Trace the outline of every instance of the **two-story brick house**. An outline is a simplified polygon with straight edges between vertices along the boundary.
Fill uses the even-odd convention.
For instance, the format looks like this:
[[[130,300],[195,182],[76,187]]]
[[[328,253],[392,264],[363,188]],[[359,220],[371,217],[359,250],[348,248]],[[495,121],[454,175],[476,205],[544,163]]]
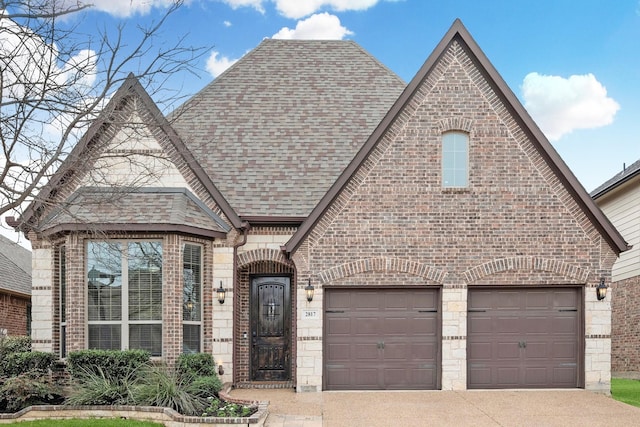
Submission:
[[[209,351],[223,367],[225,380],[238,384],[293,386],[302,391],[349,389],[429,389],[579,387],[607,392],[610,384],[610,303],[595,297],[600,280],[609,283],[612,264],[627,245],[560,158],[459,20],[455,22],[408,85],[353,42],[266,40],[166,119],[133,76],[126,81],[41,195],[52,202],[32,205],[16,224],[28,233],[34,248],[34,345],[61,353],[84,348],[143,348],[171,363],[183,351]]]

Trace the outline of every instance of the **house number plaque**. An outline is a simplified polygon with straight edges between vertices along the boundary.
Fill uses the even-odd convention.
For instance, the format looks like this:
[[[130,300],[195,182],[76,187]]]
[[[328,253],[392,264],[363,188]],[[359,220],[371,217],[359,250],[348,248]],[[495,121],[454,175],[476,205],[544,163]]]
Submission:
[[[310,309],[306,309],[302,311],[302,318],[305,319],[317,319],[321,316],[319,316],[319,311],[317,310]]]

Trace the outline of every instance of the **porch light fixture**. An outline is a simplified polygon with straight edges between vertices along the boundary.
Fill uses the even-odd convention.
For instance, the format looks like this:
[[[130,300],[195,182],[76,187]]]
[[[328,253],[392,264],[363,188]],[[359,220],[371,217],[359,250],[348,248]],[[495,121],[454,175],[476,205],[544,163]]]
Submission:
[[[224,304],[225,300],[225,296],[226,292],[222,285],[222,281],[220,281],[220,285],[218,289],[217,290],[217,297],[220,304]]]
[[[312,284],[311,286],[311,281],[309,277],[308,281],[308,285],[305,288],[306,297],[308,302],[310,302],[313,300],[314,294],[314,288]]]
[[[599,284],[596,288],[596,289],[597,300],[602,300],[606,298],[607,290],[608,288],[603,277],[601,280]]]
[[[218,366],[218,374],[220,375],[224,375],[224,370],[222,362],[220,362]]]

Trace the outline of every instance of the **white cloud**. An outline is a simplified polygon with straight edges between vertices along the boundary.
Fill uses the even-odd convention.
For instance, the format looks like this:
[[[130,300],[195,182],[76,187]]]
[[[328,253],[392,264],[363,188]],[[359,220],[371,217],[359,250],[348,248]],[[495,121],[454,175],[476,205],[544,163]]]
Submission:
[[[284,16],[293,19],[298,19],[312,14],[324,8],[328,8],[338,12],[353,10],[365,10],[376,5],[381,0],[292,0],[275,0],[277,10]]]
[[[263,14],[265,13],[265,8],[264,10],[263,4],[266,0],[222,0],[222,2],[230,6],[233,10],[243,7],[251,7]],[[104,0],[107,1],[109,0]]]
[[[620,107],[615,100],[607,96],[606,88],[598,81],[593,74],[575,75],[565,78],[559,76],[543,75],[534,72],[527,75],[524,79],[522,89],[525,107],[549,139],[553,141],[557,140],[576,129],[587,129],[601,127],[612,123],[615,115]]]
[[[63,4],[67,6],[73,7],[80,3],[81,4],[92,4],[94,9],[116,16],[125,18],[135,15],[146,15],[154,8],[168,8],[177,1],[175,0],[90,0],[79,2],[76,0],[64,0]]]
[[[382,0],[221,0],[226,4],[235,9],[242,7],[251,7],[264,15],[265,11],[264,4],[270,2],[275,3],[276,9],[282,16],[293,19],[299,19],[313,14],[323,9],[329,9],[337,12],[350,11],[359,11],[368,9],[374,6]],[[384,0],[387,1],[401,1],[399,0]],[[108,0],[100,0],[107,2]]]
[[[226,27],[231,27],[232,25],[232,23],[230,21],[226,20],[223,23],[223,25]]]
[[[340,40],[349,35],[354,33],[342,26],[338,17],[325,12],[320,14],[315,14],[304,20],[298,22],[295,29],[285,27],[272,36],[275,39],[312,39],[321,40],[336,39]]]
[[[239,60],[237,59],[230,59],[224,56],[218,58],[219,52],[213,51],[209,57],[206,64],[206,70],[215,78],[236,62]]]

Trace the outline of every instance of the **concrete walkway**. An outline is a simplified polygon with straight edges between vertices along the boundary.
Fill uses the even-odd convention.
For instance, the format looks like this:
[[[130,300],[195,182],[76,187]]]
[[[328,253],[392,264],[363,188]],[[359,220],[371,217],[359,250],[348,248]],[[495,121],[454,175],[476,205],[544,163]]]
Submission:
[[[265,426],[270,427],[312,427],[443,426],[520,426],[551,427],[592,426],[597,427],[640,426],[640,408],[630,406],[603,395],[581,390],[575,390],[435,391],[407,392],[343,392],[297,393],[289,389],[272,390],[258,389],[235,389],[229,394],[238,398],[269,401],[269,414]]]

